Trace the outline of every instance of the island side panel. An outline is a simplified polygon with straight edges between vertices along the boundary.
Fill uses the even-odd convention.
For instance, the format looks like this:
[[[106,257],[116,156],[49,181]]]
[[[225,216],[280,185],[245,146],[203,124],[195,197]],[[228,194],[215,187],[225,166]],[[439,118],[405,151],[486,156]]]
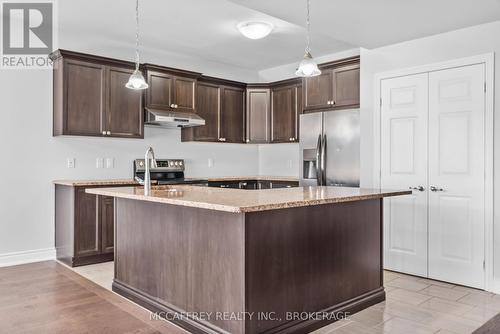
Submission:
[[[292,320],[286,318],[287,312],[310,312],[339,310],[352,312],[360,310],[385,299],[382,278],[381,199],[322,205],[248,213],[246,217],[246,303],[248,312],[267,312],[274,318],[281,318],[281,321],[272,320],[260,321],[255,317],[246,323],[246,333],[306,333],[311,330],[325,325],[327,321],[303,321],[302,317]]]
[[[113,285],[115,291],[130,298],[154,311],[163,311],[212,312],[209,322],[176,322],[191,332],[209,332],[208,328],[216,332],[223,332],[219,329],[232,333],[244,333],[244,323],[236,320],[225,320],[217,319],[216,312],[244,312],[244,214],[239,214],[119,198],[115,198],[115,207],[116,246],[115,251],[115,279]]]

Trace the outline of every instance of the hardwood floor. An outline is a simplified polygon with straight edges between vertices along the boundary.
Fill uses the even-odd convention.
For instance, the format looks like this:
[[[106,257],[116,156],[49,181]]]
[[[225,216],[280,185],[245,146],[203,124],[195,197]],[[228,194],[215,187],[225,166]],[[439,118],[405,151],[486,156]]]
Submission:
[[[148,311],[121,297],[108,290],[113,276],[113,262],[70,269],[53,261],[44,262],[10,267],[0,268],[0,333],[56,333],[67,334],[80,333],[105,334],[122,333],[146,334],[167,333],[187,333],[172,324],[163,321],[151,320]],[[413,333],[463,334],[472,332],[500,312],[500,295],[441,282],[385,271],[384,276],[387,300],[340,321],[318,330],[315,334],[363,334],[386,333],[406,334]],[[476,333],[498,333],[499,321],[492,321]]]
[[[424,333],[453,334],[470,333],[500,312],[500,295],[447,283],[393,272],[384,271],[384,283],[387,294],[387,300],[353,315],[348,319],[334,323],[318,330],[313,334],[364,334],[387,333],[403,334]],[[113,277],[113,263],[109,262],[95,265],[73,268],[71,269],[106,288],[111,289],[111,281]],[[477,333],[486,334],[500,333],[500,315],[495,323],[492,319],[485,327],[480,329]]]
[[[148,311],[88,280],[55,261],[47,261],[38,263],[0,268],[0,333],[21,333],[25,334],[56,333],[66,334],[81,333],[102,333],[109,334],[118,333],[151,334],[167,333],[180,334],[186,332],[165,321],[151,320]]]

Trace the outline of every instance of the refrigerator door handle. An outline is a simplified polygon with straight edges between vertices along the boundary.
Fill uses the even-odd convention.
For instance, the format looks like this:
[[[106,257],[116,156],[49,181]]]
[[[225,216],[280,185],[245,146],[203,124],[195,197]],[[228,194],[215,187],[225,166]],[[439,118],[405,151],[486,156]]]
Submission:
[[[323,139],[321,147],[321,159],[320,157],[321,162],[321,166],[322,178],[321,176],[322,181],[322,185],[327,185],[326,171],[327,165],[326,167],[327,159],[327,137],[325,133],[323,136]]]
[[[318,185],[322,185],[322,178],[323,174],[322,167],[322,160],[321,162],[322,154],[322,138],[321,133],[318,137],[317,145],[316,150],[316,169],[317,183]]]

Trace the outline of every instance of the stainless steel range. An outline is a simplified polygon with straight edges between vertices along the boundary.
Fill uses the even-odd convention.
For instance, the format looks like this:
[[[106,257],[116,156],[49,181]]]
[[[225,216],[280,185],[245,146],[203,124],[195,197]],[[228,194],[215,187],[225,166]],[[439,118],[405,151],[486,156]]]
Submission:
[[[183,184],[205,184],[209,181],[201,179],[187,179],[184,177],[185,163],[183,159],[156,159],[156,167],[150,169],[151,180],[156,182],[156,184],[160,185]],[[141,184],[145,183],[144,182],[146,168],[145,159],[136,159],[133,164],[134,170],[134,178]]]

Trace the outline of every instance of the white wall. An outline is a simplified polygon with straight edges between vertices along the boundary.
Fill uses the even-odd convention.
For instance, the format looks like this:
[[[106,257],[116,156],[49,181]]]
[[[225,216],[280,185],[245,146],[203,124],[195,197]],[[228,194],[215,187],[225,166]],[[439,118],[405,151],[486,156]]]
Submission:
[[[444,61],[486,53],[495,52],[495,61],[497,65],[495,71],[496,83],[500,78],[500,68],[499,64],[500,48],[500,21],[406,42],[377,49],[361,51],[361,182],[362,186],[369,187],[373,186],[373,127],[374,89],[374,77],[376,73],[422,65]],[[495,254],[500,254],[500,210],[495,210]],[[500,208],[500,179],[495,177],[494,186],[495,208]],[[495,166],[499,166],[500,160],[500,136],[495,136],[495,143],[494,162]],[[500,256],[496,256],[494,268],[496,278],[500,280]],[[500,130],[500,115],[495,107],[495,134]],[[498,102],[500,97],[500,84],[495,86],[495,106]]]
[[[0,123],[0,218],[0,266],[32,259],[43,259],[54,255],[54,187],[50,181],[57,179],[131,178],[132,174],[132,161],[143,156],[147,146],[153,146],[157,157],[182,158],[186,160],[187,177],[238,175],[257,175],[259,171],[258,163],[259,149],[257,145],[216,144],[200,143],[180,143],[180,130],[171,130],[146,128],[144,140],[76,137],[52,137],[52,72],[48,70],[0,70],[0,95],[2,119]],[[255,82],[259,80],[256,71],[160,50],[143,50],[141,61],[200,72],[208,75],[247,82]],[[85,36],[59,29],[59,48],[133,61],[133,45],[125,45],[102,39],[98,36]],[[114,158],[114,169],[95,169],[95,158]],[[66,158],[76,158],[75,169],[67,169]],[[207,168],[209,157],[215,162],[212,168]]]
[[[274,175],[283,176],[298,177],[299,171],[299,151],[298,144],[294,143],[285,143],[281,144],[271,144],[259,145],[259,160],[258,164],[259,170],[259,175]]]
[[[0,87],[2,120],[0,124],[0,184],[0,264],[16,260],[17,256],[9,256],[5,254],[31,250],[51,249],[54,244],[54,188],[50,181],[57,179],[90,179],[132,177],[132,159],[141,158],[149,145],[154,147],[157,157],[186,158],[187,176],[258,175],[258,145],[248,145],[191,143],[180,143],[180,130],[171,130],[146,128],[145,140],[77,137],[52,137],[52,75],[50,71],[42,70],[2,70],[0,74]],[[114,169],[95,169],[95,161],[97,157],[110,157],[115,159]],[[75,169],[66,168],[66,158],[76,158]],[[212,158],[215,162],[213,168],[207,168],[207,158]]]

